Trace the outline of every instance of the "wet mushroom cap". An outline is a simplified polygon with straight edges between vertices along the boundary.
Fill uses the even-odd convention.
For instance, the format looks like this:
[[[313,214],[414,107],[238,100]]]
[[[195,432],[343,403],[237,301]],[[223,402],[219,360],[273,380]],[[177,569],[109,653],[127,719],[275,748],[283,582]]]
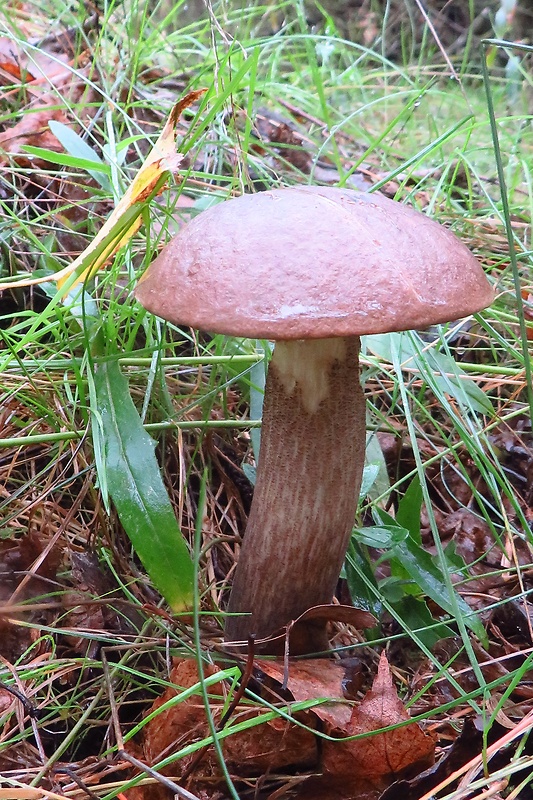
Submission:
[[[478,261],[454,234],[421,213],[381,195],[329,187],[304,186],[246,195],[215,205],[192,220],[161,252],[141,279],[135,293],[142,305],[153,313],[176,324],[224,334],[274,340],[348,336],[423,328],[429,325],[462,318],[491,304],[495,296]]]

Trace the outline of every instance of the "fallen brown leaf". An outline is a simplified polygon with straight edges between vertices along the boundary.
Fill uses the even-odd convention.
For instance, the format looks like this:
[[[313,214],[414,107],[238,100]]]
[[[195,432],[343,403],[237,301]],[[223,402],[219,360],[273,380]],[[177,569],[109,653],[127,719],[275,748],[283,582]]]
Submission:
[[[434,762],[435,741],[414,722],[401,727],[356,740],[345,742],[340,746],[336,743],[324,742],[324,771],[334,775],[345,774],[353,781],[365,779],[382,788],[383,782],[389,783],[392,779],[409,771],[416,773],[430,766]],[[372,687],[359,705],[354,706],[346,731],[332,729],[332,734],[351,736],[365,734],[410,720],[409,714],[397,694],[386,656],[384,651],[381,656],[376,677]]]
[[[286,685],[296,701],[303,701],[312,699],[331,698],[332,702],[318,705],[312,709],[312,713],[325,722],[332,728],[345,728],[349,723],[352,711],[351,704],[343,703],[343,682],[346,672],[340,663],[325,659],[309,659],[301,661],[289,661],[287,666],[281,661],[262,661],[258,662],[262,671],[270,677],[278,681],[280,685]]]
[[[72,75],[67,66],[68,56],[60,53],[50,54],[41,49],[32,48],[27,51],[11,38],[7,37],[0,37],[0,69],[20,82],[26,83],[45,79],[47,84],[52,83],[56,85]]]
[[[371,628],[376,624],[376,618],[369,612],[352,606],[335,603],[318,605],[308,609],[296,619],[277,631],[263,643],[269,646],[260,650],[261,652],[280,656],[284,654],[287,646],[287,636],[289,640],[288,650],[291,656],[304,655],[315,651],[318,638],[326,623],[331,622],[340,622],[351,625],[356,629]],[[237,645],[237,651],[241,651],[241,645]],[[226,647],[231,647],[231,643],[227,643]]]
[[[264,774],[289,767],[303,769],[315,765],[317,760],[317,747],[314,735],[305,729],[279,717],[262,724],[234,734],[222,740],[221,744],[226,762],[234,774],[244,777]],[[184,746],[209,735],[209,731],[202,696],[198,693],[160,712],[146,725],[143,746],[143,756],[148,764],[153,764]],[[207,784],[211,787],[224,786],[224,779],[213,748],[208,748],[199,761],[195,762],[195,756],[188,756],[176,762],[165,772],[173,775],[178,780],[192,768],[186,784],[189,790],[198,794]],[[184,659],[176,662],[169,679],[177,688],[169,688],[154,702],[151,713],[158,710],[172,699],[181,690],[193,687],[200,680],[196,663],[191,659]],[[222,682],[210,685],[211,711],[216,724],[221,718],[226,685]],[[128,796],[128,800],[153,800],[153,787],[146,787],[144,795],[142,786],[138,788]],[[235,721],[241,722],[262,712],[256,709],[240,707],[236,713]],[[221,670],[213,665],[204,665],[205,677],[215,676]]]
[[[20,79],[20,73],[19,52],[14,42],[9,37],[0,37],[0,69],[9,75]]]
[[[473,720],[467,718],[464,723],[463,730],[450,748],[446,756],[436,764],[410,780],[403,779],[389,787],[381,796],[380,800],[396,800],[400,795],[403,800],[417,800],[424,793],[430,790],[463,766],[483,749],[483,729],[477,728]]]
[[[221,739],[224,756],[234,780],[275,774],[287,770],[299,772],[312,769],[314,774],[307,778],[300,776],[295,796],[312,800],[377,800],[382,791],[398,778],[415,774],[433,763],[435,744],[433,738],[412,722],[394,687],[387,659],[383,653],[373,686],[359,705],[348,703],[343,696],[345,673],[342,663],[319,659],[287,662],[258,659],[253,666],[264,675],[263,685],[272,702],[289,691],[295,702],[329,698],[298,717],[309,728],[327,733],[331,738],[321,738],[322,763],[319,759],[318,738],[313,732],[281,717]],[[184,746],[209,735],[202,699],[198,693],[169,708],[161,708],[175,696],[178,689],[168,689],[155,701],[152,712],[162,709],[146,726],[144,737],[144,758],[151,765]],[[198,794],[209,786],[210,790],[223,788],[224,780],[212,748],[208,748],[200,759],[189,756],[171,765],[175,781],[184,777],[188,790]],[[199,681],[196,663],[190,659],[177,662],[171,673],[171,680],[177,687],[190,688]],[[210,685],[211,712],[217,725],[221,717],[226,687],[222,681]],[[243,706],[236,708],[232,722],[239,722],[264,712]],[[371,734],[378,730],[405,722],[409,724],[355,740],[345,738],[360,734]],[[205,676],[214,677],[220,671],[215,665],[205,665]],[[139,787],[130,800],[149,800]]]
[[[436,741],[415,723],[355,740],[345,738],[363,734],[372,734],[382,728],[409,721],[410,717],[395,689],[386,656],[383,652],[373,685],[359,705],[334,702],[317,706],[309,712],[321,719],[326,733],[338,740],[322,739],[322,775],[309,777],[298,789],[297,797],[307,800],[376,800],[387,787],[400,777],[414,775],[433,764]],[[341,664],[319,660],[289,663],[286,685],[297,700],[320,697],[342,698],[344,671]],[[270,676],[283,676],[283,664],[274,662],[265,662],[260,667]]]
[[[51,131],[48,124],[51,119],[67,125],[68,121],[65,113],[61,109],[55,108],[40,108],[29,109],[13,127],[0,133],[0,163],[5,163],[9,158],[15,161],[21,166],[26,166],[42,167],[44,162],[36,159],[24,152],[24,148],[28,146],[34,146],[61,153],[63,149],[58,140]]]
[[[283,160],[293,165],[296,169],[305,174],[309,174],[313,166],[313,155],[306,147],[306,142],[303,135],[297,131],[291,121],[274,112],[261,108],[255,119],[255,130],[261,144],[271,144],[275,146],[275,150]],[[260,151],[262,149],[260,143],[253,148]]]
[[[30,529],[22,538],[6,539],[0,540],[0,657],[14,662],[38,636],[37,629],[27,623],[34,622],[43,617],[38,613],[28,612],[24,605],[24,601],[33,599],[49,590],[50,581],[55,579],[61,560],[61,547],[54,544],[50,547],[50,539]]]

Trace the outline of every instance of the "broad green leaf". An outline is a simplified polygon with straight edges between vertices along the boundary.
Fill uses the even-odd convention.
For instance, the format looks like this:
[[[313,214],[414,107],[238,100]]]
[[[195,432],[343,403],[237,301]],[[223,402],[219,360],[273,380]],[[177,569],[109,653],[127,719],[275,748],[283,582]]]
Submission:
[[[397,576],[391,575],[380,580],[379,586],[380,592],[384,600],[390,605],[396,607],[406,595],[406,583],[407,579],[403,579]]]
[[[447,625],[443,623],[435,625],[435,621],[425,602],[417,599],[409,595],[405,595],[397,604],[394,604],[394,609],[409,630],[416,631],[416,639],[420,641],[428,648],[432,648],[439,640],[451,637],[455,635],[454,631]]]
[[[111,193],[111,186],[109,178],[110,174],[110,169],[88,143],[72,128],[56,120],[50,120],[48,124],[51,131],[61,144],[67,153],[72,157],[89,163],[89,166],[82,167],[96,180],[105,191]],[[106,165],[109,171],[105,170]]]
[[[388,501],[390,490],[390,482],[387,467],[381,446],[376,431],[367,434],[365,459],[368,466],[377,467],[377,472],[370,486],[366,490],[366,494],[373,500],[381,498],[379,504],[385,506]],[[363,475],[363,485],[365,482],[365,475]],[[360,493],[362,496],[363,490],[363,486]]]
[[[380,509],[373,509],[377,528],[386,529],[392,532],[394,528],[398,528],[398,534],[387,557],[390,562],[392,579],[403,582],[403,590],[405,597],[421,591],[445,611],[453,616],[454,612],[454,603],[450,597],[442,571],[434,556],[427,552],[422,546],[404,526],[400,525],[399,521]],[[466,624],[483,642],[487,638],[483,625],[464,600],[455,592],[455,602],[463,616]],[[406,509],[413,509],[418,501],[416,497],[418,487],[415,483],[411,494],[403,496],[408,498]],[[406,525],[414,525],[412,521],[405,514]],[[419,526],[419,512],[417,526]]]
[[[393,544],[386,555],[390,563],[390,569],[392,578],[402,582],[404,595],[418,595],[422,588],[410,570],[404,564],[401,558],[396,557]],[[410,535],[408,530],[402,527],[401,530],[408,534],[402,541],[409,539]],[[389,527],[393,526],[388,515],[384,518]],[[412,538],[410,542],[415,542]]]
[[[417,544],[421,545],[420,525],[423,496],[419,477],[416,475],[412,480],[407,489],[398,506],[396,517],[397,524],[407,529]]]
[[[454,611],[454,605],[451,601],[442,573],[431,554],[415,542],[410,536],[395,546],[391,551],[391,555],[401,565],[402,569],[419,588],[445,611],[453,615]],[[464,623],[483,641],[487,638],[483,625],[466,602],[456,592],[455,601],[464,618]]]
[[[444,549],[444,555],[449,568],[450,572],[460,573],[464,575],[468,574],[468,567],[462,556],[456,552],[454,539],[451,539]]]
[[[369,611],[379,618],[383,609],[377,584],[368,561],[361,552],[353,535],[345,559],[344,570],[353,606]]]
[[[116,508],[123,526],[136,552],[153,582],[175,612],[191,606],[193,598],[193,564],[165,489],[154,452],[155,443],[144,429],[137,411],[131,399],[127,381],[120,370],[117,362],[110,361],[97,366],[94,382],[103,439],[105,478],[109,494]]]
[[[364,466],[361,484],[359,492],[359,499],[360,501],[364,500],[369,493],[378,476],[380,468],[380,464],[369,463]]]
[[[102,160],[90,145],[72,128],[56,120],[50,120],[48,124],[51,131],[61,144],[66,152],[74,157],[83,159],[91,162],[95,165],[104,166]]]
[[[382,549],[389,549],[399,542],[404,540],[409,534],[408,530],[400,526],[384,525],[382,526],[371,526],[355,529],[353,535],[357,541],[367,546]]]

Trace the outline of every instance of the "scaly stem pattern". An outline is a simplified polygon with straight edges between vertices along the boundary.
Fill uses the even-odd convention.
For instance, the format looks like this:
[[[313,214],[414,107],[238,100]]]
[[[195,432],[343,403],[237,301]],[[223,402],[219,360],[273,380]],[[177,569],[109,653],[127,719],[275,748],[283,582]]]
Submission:
[[[241,616],[229,616],[226,621],[225,641],[246,641],[249,634],[255,634],[260,639],[268,637],[311,607],[331,602],[352,531],[364,462],[365,442],[365,405],[359,378],[359,337],[278,342],[270,365],[265,392],[260,455],[254,497],[233,584],[228,611]],[[326,647],[325,624],[301,623],[299,634],[291,642],[291,652],[310,652]],[[269,653],[269,646],[258,644],[258,650]]]

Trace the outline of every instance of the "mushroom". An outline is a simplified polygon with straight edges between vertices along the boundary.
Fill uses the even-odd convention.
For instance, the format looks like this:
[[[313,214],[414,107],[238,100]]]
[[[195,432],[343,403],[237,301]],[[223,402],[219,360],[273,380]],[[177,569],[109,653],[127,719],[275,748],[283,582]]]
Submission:
[[[229,335],[276,341],[266,381],[259,462],[253,501],[233,581],[225,627],[226,642],[246,641],[251,633],[263,641],[317,605],[331,603],[353,528],[365,454],[365,404],[359,376],[358,355],[361,335],[420,328],[472,314],[493,302],[493,292],[478,261],[450,231],[420,213],[381,195],[328,187],[306,186],[274,190],[225,201],[195,217],[161,252],[138,283],[135,296],[147,310],[176,324]],[[292,652],[311,652],[327,647],[325,623],[302,619]],[[268,643],[259,649],[269,653]]]

